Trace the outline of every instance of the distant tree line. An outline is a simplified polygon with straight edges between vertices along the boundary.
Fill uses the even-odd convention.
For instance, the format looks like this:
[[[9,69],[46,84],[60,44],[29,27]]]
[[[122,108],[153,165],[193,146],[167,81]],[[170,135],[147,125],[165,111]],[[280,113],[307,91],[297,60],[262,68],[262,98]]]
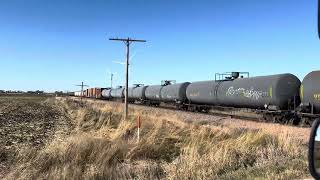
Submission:
[[[41,95],[58,96],[72,96],[75,94],[72,92],[56,91],[53,93],[49,93],[42,91],[38,90],[34,91],[24,91],[8,90],[0,90],[0,94],[24,94],[37,95]]]
[[[58,96],[74,96],[74,92],[70,92],[66,91],[68,92],[59,91],[55,91],[55,95]]]
[[[44,94],[44,91],[36,90],[38,91],[27,91],[27,94]]]
[[[10,94],[8,93],[12,94],[15,93],[15,94],[19,94],[26,93],[24,91],[20,91],[8,90],[0,90],[0,93],[5,93]]]
[[[35,91],[30,91],[24,92],[26,91],[21,91],[17,90],[19,91],[13,90],[0,90],[0,94],[44,94],[44,91],[37,90]]]

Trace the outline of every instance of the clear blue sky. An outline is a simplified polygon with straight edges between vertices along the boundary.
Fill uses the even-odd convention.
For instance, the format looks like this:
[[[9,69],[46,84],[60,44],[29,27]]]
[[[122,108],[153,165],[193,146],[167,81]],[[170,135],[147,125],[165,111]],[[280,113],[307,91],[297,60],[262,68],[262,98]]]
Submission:
[[[128,37],[146,39],[148,43],[137,43],[132,45],[132,52],[136,54],[132,60],[131,76],[130,83],[159,84],[162,79],[174,79],[178,82],[214,79],[214,72],[239,71],[249,71],[252,76],[291,72],[301,79],[309,72],[320,68],[320,41],[317,36],[317,0],[223,0],[193,1],[183,0],[179,1],[167,0],[30,0],[0,0],[0,89],[31,90],[39,89],[47,91],[62,90],[73,90],[78,89],[74,85],[83,81],[91,86],[105,86],[110,83],[107,71],[117,72],[114,83],[121,86],[124,82],[124,66],[111,61],[122,61],[125,56],[125,48],[123,43],[109,41],[108,37]]]

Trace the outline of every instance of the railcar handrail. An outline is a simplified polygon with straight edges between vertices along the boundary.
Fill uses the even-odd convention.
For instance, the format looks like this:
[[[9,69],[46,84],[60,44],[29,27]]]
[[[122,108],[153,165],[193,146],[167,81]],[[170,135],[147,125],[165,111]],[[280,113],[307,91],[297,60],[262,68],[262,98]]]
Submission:
[[[250,76],[249,72],[226,72],[224,73],[215,73],[215,81],[232,81],[240,77],[240,78],[244,78],[244,75],[246,75],[246,78],[249,78]]]

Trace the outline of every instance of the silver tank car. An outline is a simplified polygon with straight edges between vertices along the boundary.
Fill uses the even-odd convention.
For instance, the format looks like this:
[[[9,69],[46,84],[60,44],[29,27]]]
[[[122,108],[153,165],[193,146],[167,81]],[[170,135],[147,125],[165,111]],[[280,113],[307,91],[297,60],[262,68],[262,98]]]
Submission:
[[[111,89],[104,89],[102,92],[102,97],[106,99],[110,99],[111,97]]]
[[[303,79],[302,84],[300,90],[300,96],[302,104],[304,107],[308,107],[309,108],[309,112],[314,113],[320,113],[320,71],[314,71],[310,73]]]
[[[298,95],[301,82],[297,77],[291,74],[280,74],[278,75],[263,76],[247,78],[240,78],[232,80],[216,81],[206,81],[191,83],[187,89],[187,98],[191,104],[212,105],[217,105],[235,107],[242,107],[262,109],[272,107],[278,109],[284,109],[288,108],[288,103],[295,101],[299,101]]]
[[[134,87],[128,88],[128,98],[132,100],[144,100],[146,99],[145,92],[148,86],[138,86]]]
[[[185,102],[187,98],[186,94],[186,90],[188,86],[191,83],[187,82],[183,82],[185,83],[181,83],[164,86],[161,90],[161,101],[166,102],[170,102],[181,103]]]
[[[214,81],[200,81],[198,82],[194,82],[190,84],[187,88],[186,92],[187,98],[188,99],[190,103],[194,104],[209,105],[213,105],[217,103],[215,100],[216,100],[214,93],[215,86],[218,84]]]
[[[145,91],[146,100],[147,99],[153,101],[160,101],[161,99],[161,91],[164,86],[160,85],[151,85],[153,86],[148,86]]]
[[[111,97],[114,98],[124,98],[124,89],[126,88],[124,88],[120,86],[121,87],[115,88],[117,89],[112,89],[111,92]]]

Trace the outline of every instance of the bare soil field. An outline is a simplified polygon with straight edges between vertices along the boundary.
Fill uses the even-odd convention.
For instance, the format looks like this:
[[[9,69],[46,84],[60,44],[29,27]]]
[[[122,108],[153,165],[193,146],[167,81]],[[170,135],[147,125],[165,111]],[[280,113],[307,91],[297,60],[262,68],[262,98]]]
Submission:
[[[11,98],[1,97],[0,117],[1,147],[5,147],[0,150],[1,178],[8,179],[180,179],[300,179],[309,177],[307,166],[307,144],[309,129],[234,119],[215,116],[133,105],[130,105],[130,112],[128,121],[123,121],[122,114],[123,105],[119,103],[94,100],[86,100],[81,103],[79,99],[67,98]],[[136,122],[139,115],[142,122],[140,142],[137,139],[137,127]]]
[[[53,104],[53,98],[50,102],[47,97],[40,97],[32,96],[28,97],[24,96],[8,96],[10,97],[1,96],[0,99],[0,179],[9,171],[11,165],[15,163],[18,152],[24,149],[39,149],[45,145],[45,143],[53,139],[56,131],[62,127],[62,125],[67,125],[68,123],[64,114],[60,109]]]

